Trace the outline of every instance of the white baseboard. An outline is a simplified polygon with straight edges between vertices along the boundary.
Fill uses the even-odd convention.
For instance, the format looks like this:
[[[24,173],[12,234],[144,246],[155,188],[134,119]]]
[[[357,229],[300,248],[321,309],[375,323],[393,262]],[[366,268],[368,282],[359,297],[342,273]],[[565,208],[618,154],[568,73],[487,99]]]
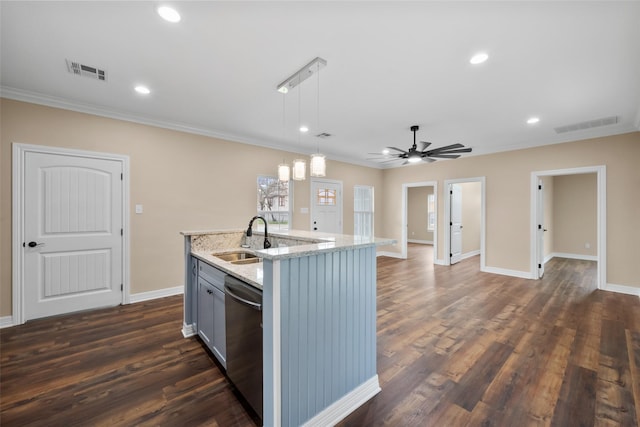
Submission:
[[[468,252],[461,255],[461,260],[464,260],[470,258],[474,256],[480,255],[480,251],[479,249],[477,250]]]
[[[554,252],[549,255],[549,260],[555,257],[571,259],[583,260],[592,261],[598,261],[598,257],[593,255],[586,255],[578,254],[564,253]],[[547,261],[545,257],[545,259],[545,264]]]
[[[532,274],[533,273],[523,271],[513,270],[487,266],[480,270],[489,273],[503,275],[520,278],[529,279],[535,279]]]
[[[376,253],[377,258],[379,256],[386,256],[395,258],[406,259],[404,258],[403,258],[401,253],[397,252],[380,251]]]
[[[184,293],[184,286],[176,286],[176,287],[157,290],[139,293],[133,294],[130,295],[130,303],[136,303],[155,299],[182,294]]]
[[[546,256],[545,257],[543,261],[544,265],[545,264],[550,261],[550,260],[554,258],[554,253],[551,253]]]
[[[425,240],[412,239],[408,239],[407,242],[410,243],[422,244],[429,245],[433,245],[433,241]]]
[[[0,317],[0,329],[8,327],[14,326],[13,320],[13,316],[2,316],[4,317]]]
[[[607,283],[602,289],[602,290],[631,295],[638,296],[640,297],[640,287],[633,287],[624,285],[620,285]]]
[[[356,388],[303,424],[304,427],[321,427],[334,426],[374,396],[381,391],[377,375],[376,375]]]
[[[435,265],[439,265],[443,266],[447,265],[443,259],[435,259],[434,263]]]
[[[187,338],[193,336],[197,334],[196,328],[194,324],[183,324],[182,333],[184,338]]]

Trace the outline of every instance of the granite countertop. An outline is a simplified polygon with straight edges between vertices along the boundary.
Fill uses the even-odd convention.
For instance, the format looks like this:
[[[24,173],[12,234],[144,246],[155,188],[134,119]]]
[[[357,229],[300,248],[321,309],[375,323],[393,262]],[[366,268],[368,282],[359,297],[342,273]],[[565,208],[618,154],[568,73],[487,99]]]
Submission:
[[[243,264],[233,264],[216,257],[215,255],[236,251],[245,251],[253,253],[264,259],[275,260],[307,256],[313,254],[331,252],[359,247],[387,245],[397,243],[392,239],[325,233],[300,230],[280,231],[269,233],[269,237],[274,247],[267,249],[254,249],[257,245],[255,239],[252,248],[244,248],[240,247],[245,230],[217,230],[185,231],[180,234],[192,237],[192,246],[191,253],[198,258],[225,272],[261,289],[263,276],[263,263]],[[254,235],[258,243],[262,242],[263,232],[255,231]],[[210,243],[215,240],[215,244]]]

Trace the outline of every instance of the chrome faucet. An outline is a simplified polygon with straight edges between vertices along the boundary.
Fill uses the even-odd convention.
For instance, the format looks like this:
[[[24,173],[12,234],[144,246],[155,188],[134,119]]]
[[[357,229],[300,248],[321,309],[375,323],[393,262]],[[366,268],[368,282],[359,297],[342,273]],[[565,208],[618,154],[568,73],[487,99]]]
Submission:
[[[250,220],[246,233],[247,238],[252,236],[252,230],[253,222],[257,219],[261,219],[264,223],[265,227],[264,236],[264,241],[263,245],[264,249],[267,249],[271,247],[271,243],[268,239],[268,230],[267,221],[261,216],[255,216]]]

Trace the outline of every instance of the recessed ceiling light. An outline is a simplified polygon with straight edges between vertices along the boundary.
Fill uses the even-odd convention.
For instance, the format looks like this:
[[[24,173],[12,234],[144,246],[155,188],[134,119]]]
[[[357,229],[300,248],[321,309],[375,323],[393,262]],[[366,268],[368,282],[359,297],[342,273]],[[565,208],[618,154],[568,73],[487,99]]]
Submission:
[[[385,148],[385,149],[382,150],[382,154],[384,155],[388,155],[390,152],[390,150]]]
[[[309,131],[309,128],[308,127],[303,125],[299,128],[300,132],[305,133]]]
[[[146,95],[150,94],[150,89],[145,86],[139,85],[135,87],[135,91],[140,94]]]
[[[180,21],[181,17],[179,13],[174,9],[170,7],[166,6],[160,6],[162,7],[158,7],[157,12],[162,18],[169,22],[176,23]]]
[[[480,64],[484,62],[488,59],[489,55],[483,52],[481,52],[476,54],[472,57],[471,58],[469,62],[474,65],[476,65]]]
[[[532,117],[527,120],[527,124],[535,124],[539,122],[541,120],[537,117]]]

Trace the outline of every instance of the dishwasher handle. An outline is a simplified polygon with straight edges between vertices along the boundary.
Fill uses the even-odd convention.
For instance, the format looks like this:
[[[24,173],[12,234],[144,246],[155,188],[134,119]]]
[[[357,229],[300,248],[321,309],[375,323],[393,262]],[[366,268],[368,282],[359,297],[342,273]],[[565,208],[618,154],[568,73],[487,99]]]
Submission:
[[[226,283],[224,287],[225,289],[225,296],[229,296],[231,297],[238,302],[258,311],[261,311],[262,307],[262,303],[256,303],[242,298],[236,294],[235,294],[231,291],[234,289],[230,288]]]

